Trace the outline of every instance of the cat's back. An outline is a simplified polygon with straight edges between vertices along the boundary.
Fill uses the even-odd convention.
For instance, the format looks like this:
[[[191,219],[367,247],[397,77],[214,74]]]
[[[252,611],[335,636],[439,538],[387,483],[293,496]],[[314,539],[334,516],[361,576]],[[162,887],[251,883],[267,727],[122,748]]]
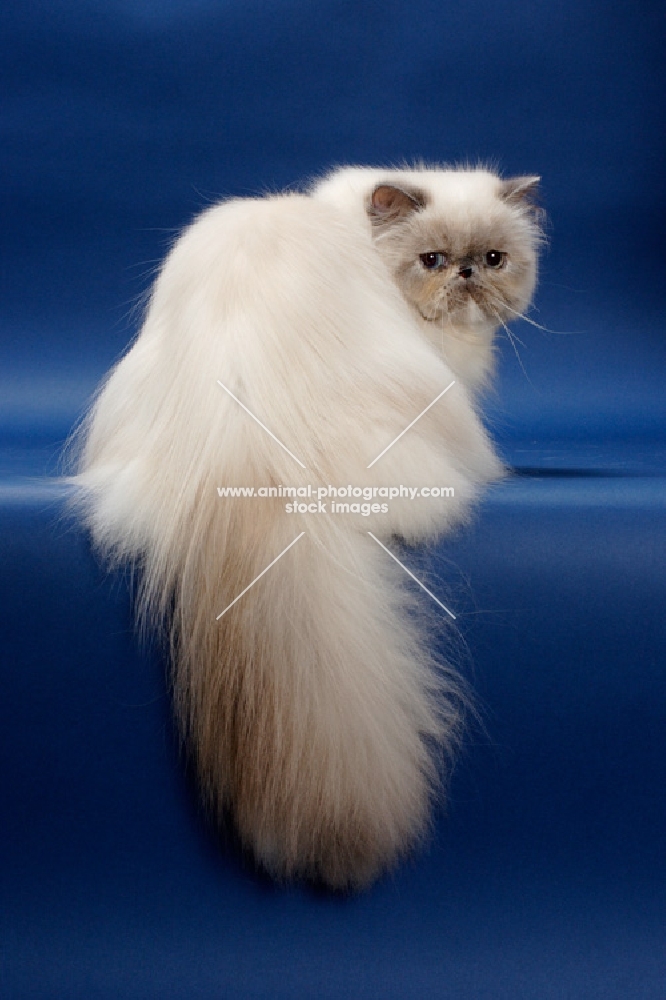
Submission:
[[[199,331],[197,337],[214,336],[214,330],[242,329],[247,335],[270,329],[284,333],[289,329],[322,327],[322,317],[337,318],[339,337],[371,321],[371,316],[390,307],[399,313],[404,306],[373,246],[365,215],[348,213],[336,205],[307,195],[292,193],[261,198],[228,200],[206,210],[183,232],[168,255],[154,289],[149,320],[144,334],[170,337],[175,330],[180,341],[183,331]]]
[[[370,241],[363,226],[356,223],[336,205],[320,201],[307,195],[289,193],[260,198],[232,199],[218,204],[206,210],[186,228],[174,246],[166,262],[172,279],[176,269],[202,276],[216,269],[217,277],[232,274],[239,279],[243,274],[265,280],[279,270],[287,272],[297,263],[304,274],[325,256],[328,267],[336,260],[347,260],[361,249],[371,250]]]

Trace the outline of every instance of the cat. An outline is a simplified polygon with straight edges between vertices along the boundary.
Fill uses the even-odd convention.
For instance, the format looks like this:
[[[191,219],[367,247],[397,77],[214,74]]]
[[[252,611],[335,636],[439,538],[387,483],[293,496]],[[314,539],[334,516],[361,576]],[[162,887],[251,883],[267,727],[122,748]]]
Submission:
[[[432,801],[461,733],[465,695],[454,671],[437,662],[419,620],[412,583],[395,555],[394,537],[411,544],[434,540],[467,518],[481,487],[504,473],[478,414],[478,394],[492,374],[494,330],[527,308],[534,289],[541,232],[533,203],[538,177],[503,180],[487,169],[391,168],[338,168],[303,192],[225,201],[206,210],[176,240],[155,281],[140,335],[104,382],[77,434],[76,505],[97,549],[111,563],[139,568],[138,619],[150,629],[168,628],[175,714],[208,810],[223,825],[230,812],[242,843],[275,879],[309,878],[337,890],[357,890],[391,867],[427,833]],[[389,486],[404,489],[387,503],[350,503],[335,515],[332,500],[284,502],[283,488],[301,495],[331,486],[381,500]],[[448,496],[412,499],[403,491],[434,484],[448,488]],[[255,496],[223,496],[228,487],[255,488]]]

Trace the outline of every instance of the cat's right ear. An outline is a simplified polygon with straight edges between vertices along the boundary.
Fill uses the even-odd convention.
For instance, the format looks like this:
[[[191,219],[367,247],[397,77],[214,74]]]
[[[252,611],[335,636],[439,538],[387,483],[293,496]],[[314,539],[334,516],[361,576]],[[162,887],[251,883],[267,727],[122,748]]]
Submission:
[[[388,184],[381,184],[376,187],[372,193],[367,208],[368,214],[374,226],[384,226],[406,217],[413,212],[423,208],[427,202],[426,196],[423,192],[412,189],[408,190]]]
[[[533,206],[538,196],[539,186],[541,178],[537,176],[519,176],[500,181],[500,196],[506,201],[513,204],[517,204],[524,203],[528,205]]]

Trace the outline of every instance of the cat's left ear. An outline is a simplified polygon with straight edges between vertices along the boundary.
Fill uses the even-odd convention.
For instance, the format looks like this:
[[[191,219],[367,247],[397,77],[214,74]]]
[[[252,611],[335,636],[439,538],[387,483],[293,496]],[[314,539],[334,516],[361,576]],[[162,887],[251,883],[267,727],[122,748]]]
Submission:
[[[382,226],[389,224],[406,217],[413,212],[423,208],[427,203],[427,198],[424,192],[410,188],[409,189],[387,184],[381,184],[374,189],[368,203],[367,210],[373,225]]]
[[[537,176],[520,176],[500,181],[500,197],[507,202],[514,204],[525,203],[533,207],[538,195],[538,190],[541,178]]]

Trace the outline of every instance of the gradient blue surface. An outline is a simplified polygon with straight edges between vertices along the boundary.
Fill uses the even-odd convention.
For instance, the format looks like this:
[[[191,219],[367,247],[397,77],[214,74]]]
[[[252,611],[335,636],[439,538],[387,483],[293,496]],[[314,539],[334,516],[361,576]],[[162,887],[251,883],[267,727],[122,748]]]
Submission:
[[[0,288],[0,678],[0,893],[0,994],[9,998],[241,997],[662,998],[666,993],[666,552],[663,119],[664,12],[660,3],[590,2],[353,3],[348,0],[16,2],[0,8],[2,214]],[[485,727],[471,731],[454,777],[448,811],[438,813],[430,845],[365,895],[351,899],[269,884],[230,843],[221,847],[203,821],[174,740],[163,660],[135,641],[127,579],[107,576],[91,557],[86,538],[63,517],[64,490],[53,479],[62,442],[102,374],[123,350],[136,329],[135,305],[174,232],[212,199],[281,188],[341,162],[393,163],[416,158],[439,161],[492,160],[507,173],[541,173],[551,241],[532,318],[548,330],[516,323],[521,361],[503,341],[498,393],[489,400],[489,421],[505,456],[522,473],[490,492],[473,525],[433,552],[412,556],[459,616],[458,657],[478,695]]]

